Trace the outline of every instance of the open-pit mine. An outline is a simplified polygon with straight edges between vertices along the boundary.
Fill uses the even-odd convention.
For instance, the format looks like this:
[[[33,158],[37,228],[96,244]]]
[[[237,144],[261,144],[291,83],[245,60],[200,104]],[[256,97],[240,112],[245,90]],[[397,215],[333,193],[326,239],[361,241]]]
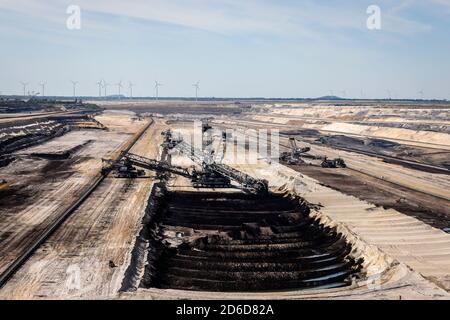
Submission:
[[[0,100],[0,299],[411,299],[450,299],[450,103],[442,102],[382,100],[337,100],[272,101],[103,99],[92,101],[56,101],[35,98],[28,100]]]

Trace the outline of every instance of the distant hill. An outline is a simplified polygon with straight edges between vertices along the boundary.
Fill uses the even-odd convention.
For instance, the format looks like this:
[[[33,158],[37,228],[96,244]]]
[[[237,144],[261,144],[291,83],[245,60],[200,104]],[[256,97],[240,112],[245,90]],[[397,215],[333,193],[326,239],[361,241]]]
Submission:
[[[335,96],[323,96],[321,97],[315,99],[317,100],[345,100],[345,99]]]
[[[109,95],[105,98],[110,99],[124,99],[127,97],[124,95]]]

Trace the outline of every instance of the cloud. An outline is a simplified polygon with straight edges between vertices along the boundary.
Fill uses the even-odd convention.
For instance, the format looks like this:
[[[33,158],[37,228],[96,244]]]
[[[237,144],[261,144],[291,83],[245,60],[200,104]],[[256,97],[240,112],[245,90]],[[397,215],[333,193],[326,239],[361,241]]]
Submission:
[[[155,23],[159,23],[200,30],[225,35],[239,36],[248,35],[255,35],[289,37],[313,39],[328,38],[332,35],[347,35],[348,31],[365,31],[365,22],[367,17],[365,3],[356,4],[338,0],[330,1],[315,1],[309,0],[301,1],[249,0],[243,1],[239,0],[192,0],[188,1],[178,0],[135,0],[131,1],[111,0],[78,0],[77,4],[81,6],[83,12],[133,19]],[[0,9],[36,18],[47,22],[61,25],[67,17],[65,10],[73,1],[69,0],[1,0]],[[418,5],[418,1],[412,0],[398,1],[394,6],[391,1],[380,1],[383,11],[384,31],[396,34],[406,34],[431,31],[431,24],[422,23],[406,16],[404,12]],[[430,5],[450,7],[450,0],[426,0]],[[107,27],[95,22],[83,20],[92,26],[99,29]],[[372,4],[368,0],[366,5]]]
[[[436,4],[450,8],[450,0],[429,0],[433,3]]]

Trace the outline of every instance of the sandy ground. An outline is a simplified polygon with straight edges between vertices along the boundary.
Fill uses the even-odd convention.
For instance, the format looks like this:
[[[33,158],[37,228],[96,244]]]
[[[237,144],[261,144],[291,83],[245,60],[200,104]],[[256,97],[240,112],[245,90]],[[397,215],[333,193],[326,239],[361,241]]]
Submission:
[[[137,179],[117,179],[109,176],[89,198],[51,237],[33,256],[9,282],[0,292],[0,298],[14,299],[57,298],[106,298],[117,294],[121,286],[125,271],[130,261],[134,241],[141,227],[141,221],[144,211],[153,183],[152,174],[148,173],[147,178]],[[133,153],[148,157],[157,157],[160,151],[159,146],[162,141],[161,132],[164,128],[163,124],[155,123],[135,145],[131,150]]]
[[[128,126],[131,122],[128,118],[109,118],[109,123],[124,122],[124,130],[118,130],[113,128],[109,131],[72,132],[37,147],[21,151],[23,153],[42,151],[60,151],[65,147],[69,149],[88,140],[94,140],[70,159],[66,161],[50,161],[27,157],[21,158],[8,166],[0,169],[0,176],[7,181],[9,188],[3,192],[0,203],[1,208],[0,217],[0,237],[1,241],[0,252],[0,271],[4,270],[15,257],[19,254],[49,225],[67,208],[77,199],[99,173],[102,166],[101,157],[111,157],[131,136],[131,132]],[[135,130],[139,129],[144,123],[136,123]]]

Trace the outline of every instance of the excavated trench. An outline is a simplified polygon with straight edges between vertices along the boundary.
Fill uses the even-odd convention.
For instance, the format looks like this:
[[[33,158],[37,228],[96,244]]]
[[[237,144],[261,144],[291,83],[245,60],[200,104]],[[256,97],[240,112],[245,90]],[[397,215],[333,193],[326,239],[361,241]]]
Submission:
[[[154,193],[151,207],[147,211],[145,233],[148,242],[147,263],[140,286],[147,288],[173,289],[206,291],[268,291],[319,288],[334,288],[348,286],[359,274],[362,268],[362,259],[356,260],[350,256],[351,247],[342,236],[333,229],[322,225],[310,216],[310,208],[301,199],[274,195],[261,198],[243,193],[199,192],[170,192],[163,187]]]

